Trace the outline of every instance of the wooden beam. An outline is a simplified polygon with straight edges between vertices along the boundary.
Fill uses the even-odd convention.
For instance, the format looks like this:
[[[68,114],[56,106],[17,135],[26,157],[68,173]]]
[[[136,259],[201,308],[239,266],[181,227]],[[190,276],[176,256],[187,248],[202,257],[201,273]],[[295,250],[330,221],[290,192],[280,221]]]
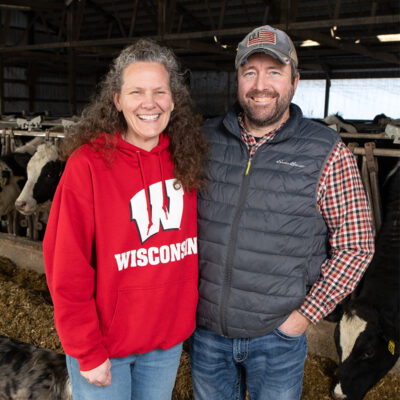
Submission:
[[[35,0],[34,2],[31,0],[7,0],[9,1],[2,0],[0,4],[0,8],[11,9],[22,10],[29,11],[27,10],[40,9],[48,10],[51,9],[58,10],[62,10],[65,6],[63,1],[61,2],[45,0]]]
[[[158,11],[157,16],[157,34],[162,37],[165,31],[165,4],[164,0],[158,0],[158,4],[157,11]]]
[[[137,13],[138,6],[139,0],[135,0],[134,6],[133,7],[129,30],[128,37],[132,37],[135,28]]]
[[[1,27],[0,25],[0,44],[5,45],[7,41],[7,38],[10,24],[11,18],[11,11],[9,10],[7,10],[5,14],[5,18],[4,25]]]
[[[69,111],[71,115],[76,114],[77,107],[76,100],[76,50],[73,48],[68,48],[68,95]],[[72,6],[68,8],[67,15],[67,38],[72,38],[74,35],[74,21],[75,23],[74,7]]]
[[[400,59],[394,55],[389,53],[377,52],[373,52],[364,46],[359,44],[351,43],[331,38],[329,35],[322,34],[316,31],[312,30],[290,30],[289,32],[294,34],[305,39],[312,39],[320,43],[330,46],[338,48],[345,52],[352,53],[361,54],[369,57],[373,59],[377,59],[391,63],[400,64]]]
[[[371,17],[375,17],[376,13],[377,5],[377,1],[374,0],[371,6]],[[368,28],[368,32],[371,32],[373,27],[373,25],[370,25]]]
[[[4,114],[5,113],[4,104],[4,67],[3,56],[0,56],[0,115]]]
[[[338,19],[338,18],[340,14],[341,4],[341,0],[336,0],[334,12],[333,18],[334,20]]]
[[[121,20],[121,19],[118,14],[118,10],[115,8],[115,4],[113,0],[112,4],[113,8],[114,11],[112,15],[114,18],[116,22],[122,36],[122,37],[126,37],[127,36],[125,30],[124,26]]]
[[[190,12],[181,4],[177,2],[176,7],[177,11],[182,19],[183,21],[183,17],[189,18],[191,26],[197,26],[201,29],[205,28],[206,26],[202,20],[200,20],[196,17]]]
[[[214,20],[212,15],[211,10],[209,6],[208,0],[205,0],[205,3],[209,19],[211,28],[213,32],[215,29],[215,25]]]
[[[221,4],[221,8],[220,13],[218,27],[219,30],[223,28],[224,21],[225,17],[225,13],[227,2],[227,0],[222,0]]]
[[[170,0],[170,3],[168,9],[166,20],[166,33],[171,33],[172,31],[175,17],[176,5],[176,0]]]
[[[121,23],[115,15],[111,14],[92,0],[86,0],[88,6],[92,8],[97,12],[103,16],[107,21],[111,22],[117,26],[120,30],[123,37],[124,35],[124,29],[121,30]]]
[[[79,4],[78,5],[76,21],[75,38],[75,40],[79,40],[81,27],[82,26],[83,18],[86,2],[86,0],[80,0]]]
[[[265,8],[262,21],[262,25],[266,25],[267,23],[270,11],[270,6],[268,5],[266,5]]]
[[[131,42],[131,38],[116,38],[112,39],[88,40],[49,43],[21,46],[0,46],[0,53],[16,53],[29,50],[52,49],[73,47],[75,48],[91,46],[103,46],[124,45]],[[193,39],[209,38],[217,35],[218,37],[241,36],[245,35],[258,26],[246,26],[248,27],[214,30],[166,34],[162,36],[150,36],[155,40],[164,40]],[[341,26],[346,26],[357,25],[362,26],[371,24],[396,24],[400,23],[400,14],[394,15],[343,19],[335,21]],[[312,30],[306,31],[310,28],[316,28],[331,27],[334,21],[332,20],[323,20],[319,21],[295,22],[289,24],[288,30],[297,33],[302,31],[308,34],[322,35],[317,32]],[[335,42],[335,48],[344,46],[328,36],[324,35],[322,37],[331,39],[331,46]],[[279,25],[274,25],[279,29],[285,29],[286,27]],[[398,58],[396,57],[391,62],[398,62]],[[352,45],[356,47],[359,45]]]
[[[182,40],[166,41],[165,43],[170,46],[176,48],[183,48],[196,51],[196,52],[200,52],[216,54],[229,56],[234,57],[236,53],[232,51],[224,49],[217,44],[211,44],[203,42],[196,41],[190,40],[186,40],[180,39]]]

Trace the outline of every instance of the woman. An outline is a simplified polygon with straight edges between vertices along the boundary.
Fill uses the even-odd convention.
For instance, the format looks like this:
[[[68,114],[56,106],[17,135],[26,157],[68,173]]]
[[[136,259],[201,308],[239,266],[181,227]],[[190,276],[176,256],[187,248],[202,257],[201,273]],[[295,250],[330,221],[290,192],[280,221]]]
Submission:
[[[47,280],[54,304],[56,328],[65,351],[74,399],[97,400],[108,399],[138,399],[155,400],[170,399],[180,358],[182,343],[194,330],[197,299],[197,250],[196,189],[203,184],[202,163],[207,147],[200,134],[200,122],[191,110],[189,95],[172,52],[150,40],[140,40],[120,53],[102,84],[99,96],[85,109],[75,131],[64,140],[64,152],[69,158],[54,199],[43,244]]]

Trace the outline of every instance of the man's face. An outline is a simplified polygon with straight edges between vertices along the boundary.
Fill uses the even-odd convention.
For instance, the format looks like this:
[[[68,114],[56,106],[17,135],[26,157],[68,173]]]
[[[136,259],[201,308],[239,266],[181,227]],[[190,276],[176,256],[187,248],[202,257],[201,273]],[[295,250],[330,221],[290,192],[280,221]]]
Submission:
[[[271,130],[278,126],[289,117],[289,107],[298,83],[299,77],[298,75],[292,85],[291,66],[283,63],[271,56],[264,53],[256,53],[248,58],[247,62],[238,68],[238,100],[244,111],[246,124],[249,131],[256,136],[264,134],[266,130]]]

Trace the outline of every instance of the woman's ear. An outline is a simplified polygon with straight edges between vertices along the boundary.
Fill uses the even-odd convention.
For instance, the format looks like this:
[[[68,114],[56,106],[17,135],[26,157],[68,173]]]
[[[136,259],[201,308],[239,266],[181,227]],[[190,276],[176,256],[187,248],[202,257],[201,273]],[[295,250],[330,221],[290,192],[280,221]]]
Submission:
[[[115,106],[119,112],[123,109],[122,108],[120,104],[119,99],[120,98],[119,93],[114,93],[114,102]]]

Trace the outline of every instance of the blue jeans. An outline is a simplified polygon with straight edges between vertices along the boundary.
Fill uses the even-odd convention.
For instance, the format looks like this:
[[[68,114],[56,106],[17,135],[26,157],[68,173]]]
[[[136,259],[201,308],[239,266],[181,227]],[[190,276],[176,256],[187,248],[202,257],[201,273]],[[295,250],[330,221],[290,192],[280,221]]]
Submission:
[[[172,393],[179,364],[182,350],[182,343],[166,350],[156,350],[143,354],[133,355],[121,358],[114,358],[110,359],[112,376],[111,385],[106,387],[98,387],[87,382],[87,380],[80,375],[79,365],[77,360],[67,355],[67,367],[71,382],[73,398],[75,400],[170,400]]]
[[[246,385],[251,400],[299,400],[301,396],[304,365],[307,354],[307,342],[305,334],[294,336],[287,335],[278,329],[263,337],[233,339],[220,336],[209,330],[202,328],[197,328],[191,338],[191,367],[195,400],[244,400],[246,391]]]

